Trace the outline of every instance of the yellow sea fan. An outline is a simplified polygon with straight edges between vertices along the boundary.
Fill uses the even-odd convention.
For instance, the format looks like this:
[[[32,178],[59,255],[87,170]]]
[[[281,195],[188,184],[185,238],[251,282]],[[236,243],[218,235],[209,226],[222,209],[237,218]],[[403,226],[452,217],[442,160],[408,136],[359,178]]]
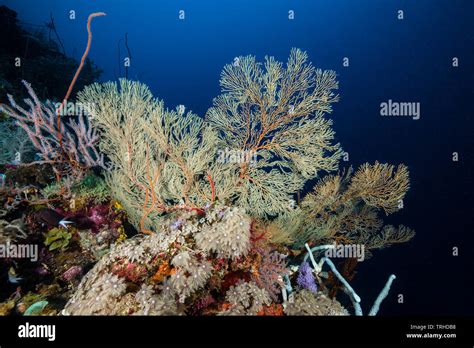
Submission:
[[[349,233],[371,233],[378,232],[382,226],[383,222],[378,216],[377,211],[373,208],[365,205],[358,210],[354,211],[343,220],[341,226],[343,230]]]
[[[301,50],[292,49],[286,65],[277,61],[272,57],[266,57],[264,63],[259,63],[254,56],[239,57],[231,64],[226,65],[221,75],[222,94],[213,100],[213,105],[206,114],[206,122],[218,132],[222,146],[241,151],[248,151],[255,154],[257,159],[254,167],[246,163],[228,164],[235,167],[238,176],[233,203],[244,208],[253,215],[262,217],[275,216],[286,211],[290,200],[297,191],[302,189],[306,180],[317,177],[320,173],[336,171],[342,152],[339,144],[334,142],[334,133],[331,120],[325,119],[324,114],[332,112],[332,104],[339,100],[335,91],[338,87],[335,72],[316,69],[308,60],[307,54]]]
[[[381,248],[386,247],[393,244],[397,244],[407,242],[412,239],[415,235],[415,231],[403,225],[396,227],[392,225],[387,225],[383,227],[382,231],[373,237],[369,239],[366,243],[366,247],[369,249]]]
[[[264,227],[266,232],[268,233],[268,239],[273,243],[287,245],[291,245],[294,241],[290,231],[286,227],[282,222],[282,221],[278,219],[273,221]]]
[[[332,205],[340,199],[341,182],[342,178],[338,175],[327,175],[318,182],[315,187],[312,193],[307,195],[302,203],[303,208],[309,208],[311,212],[309,213],[313,216],[321,212],[324,208]]]
[[[382,164],[375,162],[374,166],[366,163],[360,167],[353,177],[347,193],[348,197],[360,197],[367,205],[383,209],[387,215],[399,210],[400,204],[409,188],[409,176],[408,169],[405,165],[401,164],[397,168],[389,164]]]

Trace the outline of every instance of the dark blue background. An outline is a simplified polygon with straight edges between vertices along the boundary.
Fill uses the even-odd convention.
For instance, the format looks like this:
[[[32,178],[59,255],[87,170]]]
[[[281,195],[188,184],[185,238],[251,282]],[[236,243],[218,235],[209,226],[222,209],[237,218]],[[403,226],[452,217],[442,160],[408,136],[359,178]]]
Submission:
[[[222,67],[236,56],[251,54],[261,59],[267,54],[285,62],[291,47],[305,49],[316,67],[338,71],[341,100],[335,107],[333,117],[338,140],[349,153],[352,166],[375,161],[407,164],[411,172],[411,189],[405,201],[405,209],[386,221],[413,227],[418,233],[413,241],[377,252],[372,259],[360,264],[353,285],[362,298],[362,306],[367,311],[391,272],[398,276],[391,293],[381,308],[381,314],[474,314],[473,207],[473,132],[472,109],[473,94],[474,1],[468,0],[350,0],[285,0],[215,0],[201,1],[101,0],[91,1],[69,0],[14,0],[0,2],[17,11],[26,29],[34,29],[48,21],[50,11],[54,15],[58,31],[65,44],[67,53],[79,59],[83,52],[87,38],[85,26],[88,13],[104,10],[108,16],[94,19],[92,26],[93,38],[90,56],[104,71],[103,80],[116,79],[118,72],[117,44],[127,31],[133,59],[129,77],[147,83],[169,108],[181,104],[203,116],[219,91],[218,79]],[[380,102],[389,100],[421,103],[421,119],[416,121],[408,118],[384,118],[379,115]],[[68,20],[68,10],[76,10],[76,21]],[[342,57],[350,57],[350,67],[342,67]],[[454,151],[459,152],[460,162],[452,162],[451,158]],[[459,57],[459,68],[452,68],[452,57]],[[453,246],[459,247],[460,257],[451,256]],[[404,294],[404,304],[397,304],[396,294]],[[404,10],[405,20],[397,20],[398,9]],[[177,18],[181,9],[187,13],[184,22]],[[288,20],[289,9],[295,10],[295,20]]]

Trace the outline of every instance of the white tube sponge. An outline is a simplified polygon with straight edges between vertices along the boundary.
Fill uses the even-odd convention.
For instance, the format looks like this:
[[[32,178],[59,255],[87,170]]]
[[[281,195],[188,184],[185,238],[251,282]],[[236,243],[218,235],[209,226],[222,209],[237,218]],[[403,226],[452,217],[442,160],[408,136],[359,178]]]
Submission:
[[[328,264],[334,274],[344,286],[353,301],[358,303],[362,300],[361,299],[350,285],[343,277],[336,268],[334,264],[329,258],[325,257],[321,259],[323,262]]]
[[[306,242],[305,246],[308,252],[304,259],[305,261],[309,257],[314,268],[317,273],[321,272],[323,266],[326,262],[328,264],[334,274],[344,286],[343,290],[350,298],[353,304],[356,316],[362,316],[363,314],[362,309],[360,305],[361,299],[354,290],[349,284],[342,276],[336,268],[333,262],[329,258],[325,257],[321,258],[319,265],[315,260],[313,255],[313,251],[323,249],[329,246],[318,246],[311,249]],[[373,305],[368,315],[370,316],[374,316],[378,313],[380,305],[387,296],[390,290],[391,285],[396,278],[396,276],[392,274],[389,278],[384,287],[378,296]]]
[[[308,252],[305,256],[303,260],[303,262],[307,262],[308,257],[310,258],[311,262],[316,273],[320,273],[322,269],[323,260],[320,261],[320,264],[316,263],[315,259],[314,258],[313,252],[316,251],[327,249],[331,249],[335,248],[335,245],[321,245],[311,248],[309,247],[308,243],[305,243],[305,248],[306,248]]]
[[[390,290],[391,286],[393,282],[396,278],[396,276],[392,274],[387,281],[384,287],[378,296],[373,305],[368,315],[370,316],[374,316],[378,313],[380,305],[382,302],[387,296]]]

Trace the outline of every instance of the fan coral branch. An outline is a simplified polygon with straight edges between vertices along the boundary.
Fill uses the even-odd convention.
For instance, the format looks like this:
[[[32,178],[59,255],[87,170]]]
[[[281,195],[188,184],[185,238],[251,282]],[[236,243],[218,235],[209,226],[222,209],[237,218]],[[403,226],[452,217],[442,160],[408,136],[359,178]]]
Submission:
[[[207,178],[210,184],[211,188],[211,202],[214,202],[215,200],[215,184],[210,174],[208,172]]]
[[[394,165],[382,164],[377,162],[373,165],[365,164],[357,171],[352,179],[351,184],[347,193],[350,197],[356,195],[362,198],[367,205],[383,209],[387,215],[399,210],[400,202],[404,197],[409,188],[409,183],[408,170],[406,166],[401,165],[395,170]]]
[[[403,243],[408,241],[412,239],[415,235],[415,231],[409,228],[402,225],[397,227],[390,225],[385,225],[379,233],[359,236],[359,241],[365,244],[368,249],[384,248],[393,244]]]
[[[380,248],[386,245],[407,241],[415,235],[412,230],[402,228],[384,227],[381,232],[383,221],[379,215],[379,211],[383,210],[388,214],[399,210],[402,206],[401,201],[407,192],[409,185],[408,171],[405,165],[394,166],[377,162],[373,165],[365,164],[352,176],[352,168],[338,175],[327,175],[317,183],[312,193],[306,195],[299,208],[281,215],[277,221],[278,224],[288,226],[288,233],[298,246],[308,242],[315,243],[326,243],[332,240],[342,244],[361,243],[367,244],[367,248]]]
[[[177,111],[165,109],[162,101],[154,99],[148,88],[141,83],[128,81],[121,79],[118,87],[116,83],[93,84],[78,94],[78,98],[86,106],[102,136],[100,148],[109,157],[113,165],[107,175],[113,195],[124,204],[133,222],[140,223],[142,231],[151,231],[151,227],[156,227],[161,213],[178,209],[192,210],[202,212],[200,208],[220,195],[224,187],[218,187],[216,174],[210,164],[214,159],[217,137],[213,131],[198,117],[190,112],[182,116]],[[210,174],[214,192],[209,198],[209,183],[204,179]]]
[[[31,98],[24,101],[31,110],[27,110],[16,104],[12,96],[9,96],[11,107],[4,105],[0,105],[1,109],[9,116],[15,119],[17,123],[27,134],[33,145],[39,153],[42,160],[31,163],[48,163],[52,164],[56,174],[63,173],[73,176],[77,178],[81,178],[85,170],[93,166],[104,166],[103,155],[98,152],[95,146],[99,138],[97,132],[88,126],[81,114],[77,122],[71,121],[68,128],[61,124],[59,129],[55,121],[55,111],[54,106],[50,103],[42,104],[34,92],[30,84],[23,80],[23,82]],[[62,150],[59,135],[64,138]]]
[[[233,169],[238,175],[238,182],[236,186],[237,203],[261,216],[278,214],[287,208],[289,198],[301,188],[306,180],[317,176],[320,171],[331,171],[336,169],[341,152],[339,144],[332,145],[334,134],[331,128],[332,123],[322,117],[324,113],[332,112],[331,104],[337,101],[338,97],[332,91],[338,87],[335,72],[316,69],[307,60],[307,54],[294,48],[290,54],[286,68],[272,57],[266,57],[263,66],[252,56],[239,57],[234,64],[226,65],[221,76],[222,95],[214,99],[214,106],[210,108],[206,116],[208,121],[219,133],[222,142],[226,147],[240,151],[248,151],[258,156],[255,166],[245,161],[233,164]]]

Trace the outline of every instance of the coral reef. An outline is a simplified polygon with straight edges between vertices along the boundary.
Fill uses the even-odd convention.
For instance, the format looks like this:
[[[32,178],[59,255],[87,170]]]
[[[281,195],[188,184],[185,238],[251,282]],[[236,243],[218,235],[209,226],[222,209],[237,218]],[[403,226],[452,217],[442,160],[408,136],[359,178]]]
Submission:
[[[151,212],[162,212],[182,203],[189,207],[201,206],[214,200],[243,207],[252,216],[273,215],[287,210],[294,193],[302,188],[306,180],[316,177],[319,172],[335,170],[341,153],[339,146],[331,144],[334,134],[330,127],[331,122],[323,118],[323,114],[331,111],[330,105],[338,99],[331,90],[337,88],[334,72],[316,70],[307,60],[307,54],[299,50],[292,50],[286,69],[272,58],[267,58],[264,73],[253,57],[242,57],[238,66],[229,65],[225,67],[221,80],[224,94],[217,98],[206,116],[206,121],[189,112],[185,116],[176,111],[165,109],[163,102],[155,99],[147,87],[140,83],[121,80],[119,86],[113,83],[94,84],[85,88],[78,96],[99,129],[102,139],[100,147],[115,166],[108,178],[116,198],[124,204],[135,222],[141,220],[147,229],[154,224]],[[228,147],[257,153],[256,165],[218,161],[217,151]],[[140,217],[136,210],[146,212]],[[301,139],[302,133],[309,139]]]
[[[11,107],[2,105],[3,111],[17,122],[41,158],[30,165],[10,168],[2,178],[0,197],[4,209],[0,217],[0,242],[19,239],[40,245],[40,257],[36,264],[6,260],[10,284],[22,284],[15,291],[11,285],[1,297],[0,311],[5,314],[120,315],[349,315],[336,297],[339,288],[349,296],[355,315],[361,315],[360,297],[350,285],[352,266],[340,272],[328,257],[321,257],[324,251],[338,246],[362,244],[368,257],[370,251],[410,240],[415,232],[406,226],[384,225],[383,216],[399,212],[409,187],[409,169],[403,164],[364,163],[355,173],[351,168],[337,173],[342,152],[326,115],[338,99],[336,73],[313,68],[305,52],[293,48],[285,65],[268,56],[261,64],[253,56],[239,57],[221,73],[222,94],[216,98],[204,119],[181,107],[171,111],[142,83],[122,79],[117,83],[92,84],[77,94],[77,100],[86,107],[87,121],[81,114],[67,125],[60,123],[52,104],[41,102],[29,84],[24,82],[31,99],[26,100],[27,110],[10,99]],[[368,313],[375,316],[396,277],[392,274]],[[65,99],[69,96],[83,66],[91,43],[90,20],[104,13],[94,13],[88,19],[88,45]],[[26,170],[34,167],[53,169],[55,176],[33,177]],[[311,192],[306,191],[308,184],[317,181]],[[52,293],[62,301],[52,301]],[[20,178],[27,177],[28,187]]]
[[[103,277],[117,276],[119,280],[140,285],[140,288],[128,286],[129,291],[116,295],[125,296],[133,292],[136,300],[142,307],[133,306],[128,310],[130,314],[153,310],[144,306],[143,298],[155,298],[157,306],[170,309],[171,307],[162,303],[163,301],[174,302],[176,310],[203,289],[213,275],[222,272],[222,268],[233,261],[237,264],[245,257],[250,248],[250,224],[240,224],[235,221],[249,219],[238,208],[219,207],[208,210],[204,217],[194,212],[182,214],[166,224],[162,225],[160,233],[142,237],[136,237],[115,245],[108,254],[103,257],[83,279],[76,292],[64,309],[65,314],[120,314],[113,309],[100,304],[88,306],[97,301],[111,301],[107,294],[102,294],[109,290],[103,287]],[[208,238],[217,231],[221,239],[216,243],[207,243]],[[130,275],[130,270],[140,270],[138,274]],[[102,293],[100,300],[95,297],[98,292]],[[178,228],[176,221],[181,221]],[[239,240],[248,241],[242,244]],[[101,290],[95,290],[99,286]]]

